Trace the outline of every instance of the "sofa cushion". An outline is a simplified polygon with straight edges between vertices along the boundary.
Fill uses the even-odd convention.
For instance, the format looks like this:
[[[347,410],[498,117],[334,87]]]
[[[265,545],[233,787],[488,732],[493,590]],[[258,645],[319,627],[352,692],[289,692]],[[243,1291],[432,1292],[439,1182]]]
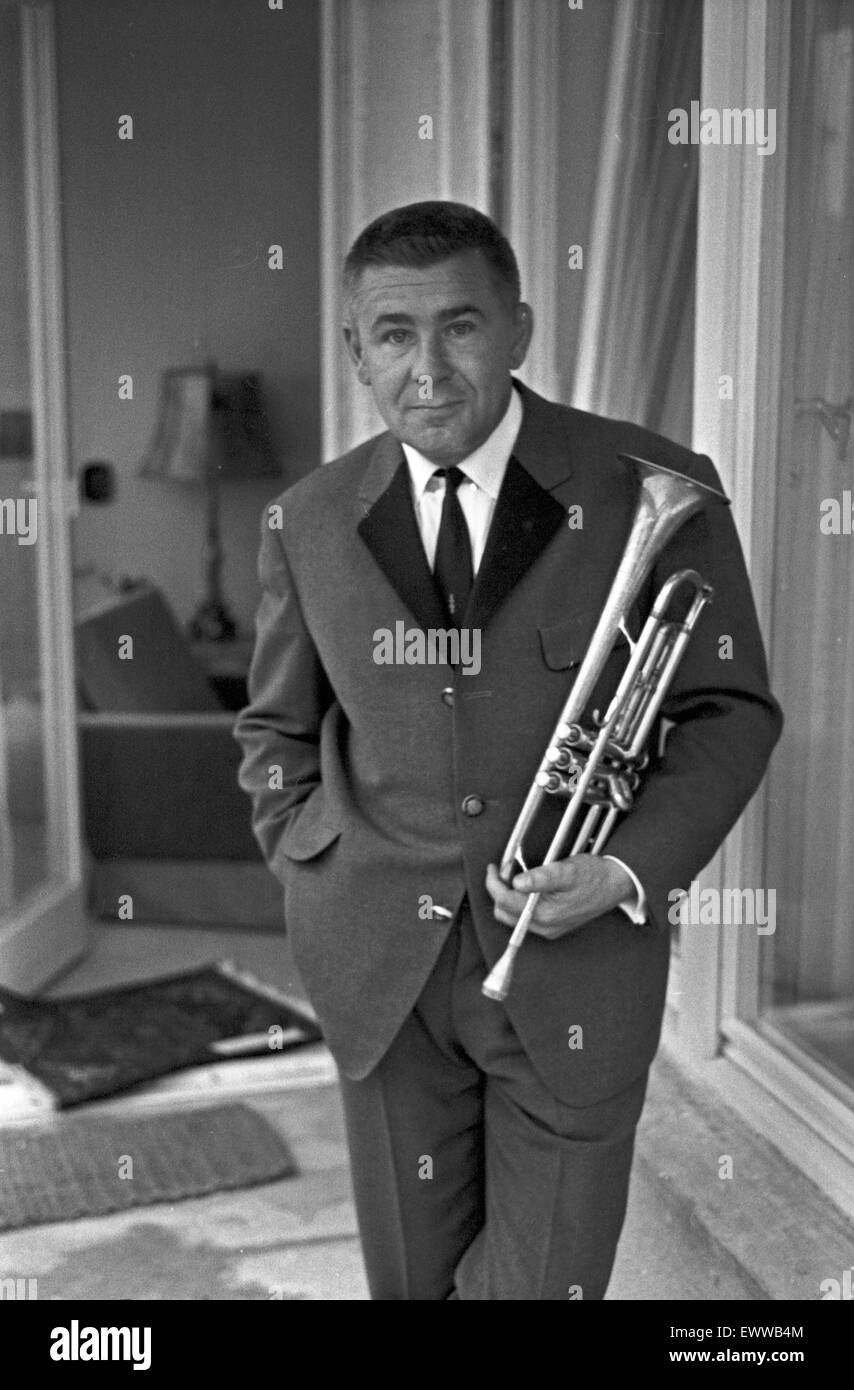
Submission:
[[[115,713],[218,712],[224,708],[209,683],[203,667],[197,662],[169,607],[157,587],[144,584],[78,616],[75,626],[78,687],[83,706],[90,710]],[[132,656],[121,657],[122,639],[132,638]]]

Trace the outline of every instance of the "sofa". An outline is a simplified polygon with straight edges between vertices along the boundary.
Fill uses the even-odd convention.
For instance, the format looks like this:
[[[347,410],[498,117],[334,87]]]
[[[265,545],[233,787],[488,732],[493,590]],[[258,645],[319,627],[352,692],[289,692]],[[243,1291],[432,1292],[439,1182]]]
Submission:
[[[119,920],[119,898],[133,897],[133,920],[283,929],[280,888],[264,865],[250,827],[250,803],[236,782],[240,753],[232,735],[235,712],[245,701],[245,683],[233,677],[211,679],[196,657],[158,587],[142,582],[123,593],[111,594],[76,616],[75,628],[82,811],[85,840],[93,862],[90,907],[97,915]]]

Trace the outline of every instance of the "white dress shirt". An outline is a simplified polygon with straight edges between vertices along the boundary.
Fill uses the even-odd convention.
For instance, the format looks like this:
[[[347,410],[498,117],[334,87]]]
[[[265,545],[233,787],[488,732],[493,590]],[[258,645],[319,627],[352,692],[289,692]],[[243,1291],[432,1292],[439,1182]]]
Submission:
[[[457,496],[468,528],[471,545],[473,573],[477,574],[483,555],[498,496],[522,421],[523,409],[520,394],[514,389],[503,417],[484,443],[457,466],[466,478],[459,484]],[[409,470],[414,507],[419,530],[429,565],[433,569],[445,490],[445,479],[433,477],[437,466],[410,445],[402,443]],[[622,865],[632,881],[636,892],[619,904],[634,923],[641,924],[646,921],[646,900],[643,888],[634,872],[614,855],[604,855]]]

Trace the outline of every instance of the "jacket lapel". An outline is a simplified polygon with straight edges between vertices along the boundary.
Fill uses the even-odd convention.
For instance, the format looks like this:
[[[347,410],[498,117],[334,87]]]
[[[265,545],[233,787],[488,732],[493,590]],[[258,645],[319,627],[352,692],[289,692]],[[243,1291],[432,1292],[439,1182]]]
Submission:
[[[443,602],[428,564],[418,528],[412,501],[409,473],[403,453],[391,436],[384,436],[379,443],[360,492],[361,504],[365,512],[357,526],[359,534],[388,580],[423,629],[447,627],[448,621]]]
[[[566,509],[552,494],[572,473],[565,412],[515,381],[524,403],[523,421],[496,504],[485,551],[464,618],[466,626],[483,628],[566,521]],[[409,474],[401,446],[389,433],[379,437],[359,490],[360,519],[356,529],[385,575],[422,627],[447,628],[449,619],[424,553],[412,502]]]
[[[496,504],[484,554],[465,615],[466,626],[482,629],[516,584],[533,564],[560,527],[566,524],[566,513],[562,505],[547,491],[539,485],[513,455],[510,459]]]
[[[513,384],[522,397],[524,413],[522,423],[497,501],[484,555],[475,582],[465,617],[467,626],[484,628],[492,616],[567,520],[566,508],[552,495],[572,474],[571,450],[566,427],[566,412],[541,397],[516,380]]]

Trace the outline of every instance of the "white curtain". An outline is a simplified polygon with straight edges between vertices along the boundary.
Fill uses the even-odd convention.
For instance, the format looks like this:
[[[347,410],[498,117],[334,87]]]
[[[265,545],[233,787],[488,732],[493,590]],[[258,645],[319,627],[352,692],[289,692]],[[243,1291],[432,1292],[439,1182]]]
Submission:
[[[322,162],[322,422],[324,458],[331,459],[384,427],[367,389],[357,383],[340,335],[344,313],[340,268],[352,238],[374,217],[395,205],[431,198],[458,199],[486,210],[489,205],[490,163],[490,0],[323,0]],[[420,113],[430,114],[433,124],[427,139],[419,138]]]
[[[854,554],[854,536],[821,533],[822,502],[842,498],[854,490],[854,181],[854,0],[814,0],[794,5],[788,142],[784,360],[785,367],[780,417],[780,467],[775,543],[775,606],[771,646],[773,681],[788,722],[771,768],[766,881],[777,888],[778,933],[768,940],[765,961],[765,1004],[805,1003],[854,996]],[[834,441],[820,417],[820,403],[848,409],[849,438]],[[845,411],[836,417],[845,430]]]
[[[572,402],[580,408],[635,421],[690,445],[691,428],[694,268],[698,158],[696,146],[670,144],[668,114],[675,106],[687,110],[699,91],[702,0],[617,0],[592,228],[585,264],[585,292]]]

